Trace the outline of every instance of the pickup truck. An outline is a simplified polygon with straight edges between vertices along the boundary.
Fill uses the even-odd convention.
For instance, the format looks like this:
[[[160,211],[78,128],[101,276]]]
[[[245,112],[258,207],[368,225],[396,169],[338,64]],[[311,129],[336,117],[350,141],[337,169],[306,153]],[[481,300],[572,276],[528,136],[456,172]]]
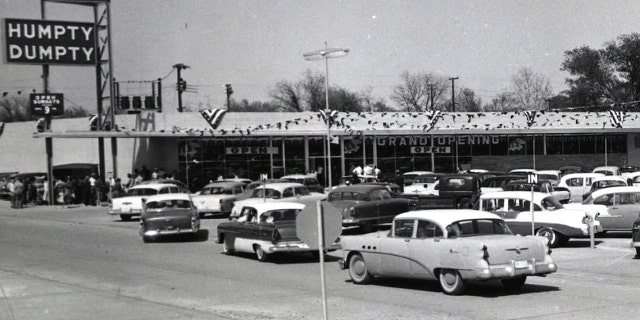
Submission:
[[[399,197],[409,199],[413,210],[438,209],[459,209],[470,208],[480,195],[480,191],[481,177],[475,174],[446,174],[439,177],[437,188],[439,195],[432,195],[403,193]]]

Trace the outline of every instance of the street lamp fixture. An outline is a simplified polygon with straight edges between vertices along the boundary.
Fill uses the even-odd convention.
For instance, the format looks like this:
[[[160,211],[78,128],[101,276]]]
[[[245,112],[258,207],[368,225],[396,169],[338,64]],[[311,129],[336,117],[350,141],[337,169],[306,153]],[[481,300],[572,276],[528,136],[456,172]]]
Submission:
[[[325,66],[326,70],[325,79],[325,99],[326,97],[325,105],[326,115],[329,116],[329,91],[328,93],[329,85],[329,78],[328,59],[333,58],[345,57],[349,53],[349,49],[345,48],[327,48],[327,43],[325,40],[325,49],[317,50],[303,54],[304,59],[310,61],[325,60]],[[331,156],[330,147],[330,123],[329,119],[324,119],[327,123],[326,149],[327,169],[326,171],[328,176],[328,187],[331,188],[332,184]]]

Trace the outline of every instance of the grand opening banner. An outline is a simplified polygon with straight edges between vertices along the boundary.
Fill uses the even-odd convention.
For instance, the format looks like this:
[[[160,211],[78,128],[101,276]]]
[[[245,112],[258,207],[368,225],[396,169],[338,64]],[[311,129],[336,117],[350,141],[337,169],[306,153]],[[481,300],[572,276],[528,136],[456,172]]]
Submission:
[[[49,64],[95,65],[96,59],[95,39],[96,35],[94,24],[88,23],[60,21],[14,19],[7,18],[5,21],[6,61],[18,63]]]

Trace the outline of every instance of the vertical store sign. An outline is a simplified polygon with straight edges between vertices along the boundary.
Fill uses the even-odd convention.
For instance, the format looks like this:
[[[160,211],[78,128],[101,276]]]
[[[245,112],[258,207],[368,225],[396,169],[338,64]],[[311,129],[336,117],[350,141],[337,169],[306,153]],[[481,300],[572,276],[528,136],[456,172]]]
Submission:
[[[95,65],[96,59],[95,39],[96,35],[94,24],[88,23],[61,21],[15,19],[5,19],[5,50],[6,62],[13,63],[54,64],[89,65]]]

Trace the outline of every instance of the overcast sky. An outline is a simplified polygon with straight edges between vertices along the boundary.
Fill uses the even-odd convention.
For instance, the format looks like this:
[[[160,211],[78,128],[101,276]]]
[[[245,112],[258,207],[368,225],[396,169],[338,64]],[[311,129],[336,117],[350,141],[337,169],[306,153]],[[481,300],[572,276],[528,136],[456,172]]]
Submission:
[[[247,0],[237,1],[191,0],[111,0],[113,75],[119,80],[151,80],[165,77],[165,103],[174,110],[177,105],[175,90],[176,76],[171,66],[181,62],[191,67],[182,73],[189,85],[197,86],[199,93],[184,93],[184,100],[197,110],[200,106],[221,107],[225,105],[224,83],[233,84],[234,99],[269,101],[268,90],[279,80],[297,81],[307,69],[325,73],[323,61],[305,61],[303,53],[323,48],[326,40],[330,47],[350,48],[347,57],[329,60],[329,83],[359,92],[370,90],[373,95],[396,107],[390,96],[403,71],[436,73],[446,77],[457,76],[456,87],[472,88],[485,103],[509,88],[511,76],[521,67],[527,67],[550,78],[555,93],[565,89],[564,80],[568,74],[559,70],[566,51],[585,45],[598,49],[621,34],[640,32],[640,1],[495,1],[415,0],[373,1]],[[80,104],[90,111],[95,109],[95,71],[93,67],[71,66],[51,67],[51,90],[65,93],[66,105]],[[19,91],[41,90],[41,66],[7,63],[3,30],[1,36],[3,61],[0,65],[0,91],[14,94]],[[40,0],[0,0],[0,18],[40,19]],[[81,6],[46,3],[47,20],[93,21],[92,11]],[[148,89],[143,84],[120,88],[123,94],[135,94]]]

